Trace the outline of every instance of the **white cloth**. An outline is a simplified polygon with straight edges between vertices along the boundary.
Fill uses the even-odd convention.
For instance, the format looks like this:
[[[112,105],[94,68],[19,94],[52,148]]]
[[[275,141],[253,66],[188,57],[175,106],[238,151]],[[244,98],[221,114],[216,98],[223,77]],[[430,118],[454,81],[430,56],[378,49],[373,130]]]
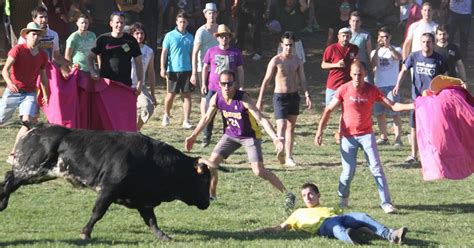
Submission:
[[[194,40],[194,45],[199,44],[200,44],[200,48],[198,51],[197,68],[197,72],[201,72],[202,71],[203,59],[205,54],[208,49],[219,44],[217,40],[212,33],[208,32],[210,31],[205,28],[205,25],[202,25],[196,32]]]
[[[431,33],[434,35],[436,31],[436,29],[438,25],[437,23],[433,21],[429,23],[424,22],[422,19],[418,21],[411,24],[408,30],[407,39],[412,39],[411,53],[412,52],[413,52],[421,50],[421,38],[422,34],[427,33]]]
[[[144,46],[140,48],[141,52],[142,61],[143,67],[143,71],[142,80],[143,78],[142,85],[142,89],[144,89],[146,77],[146,72],[153,54],[154,54],[152,49],[149,46],[145,45]],[[132,79],[132,88],[136,88],[137,82],[138,80],[136,72],[136,65],[133,58],[132,59],[131,77]],[[154,83],[156,82],[152,82],[150,83]]]
[[[371,52],[370,57],[378,56],[378,63],[375,70],[374,79],[375,85],[378,87],[382,87],[393,86],[396,84],[399,71],[399,65],[400,61],[393,58],[392,54],[389,48],[382,47],[378,51],[376,56],[375,53],[376,49]],[[393,46],[394,49],[401,54],[402,52],[402,48]]]

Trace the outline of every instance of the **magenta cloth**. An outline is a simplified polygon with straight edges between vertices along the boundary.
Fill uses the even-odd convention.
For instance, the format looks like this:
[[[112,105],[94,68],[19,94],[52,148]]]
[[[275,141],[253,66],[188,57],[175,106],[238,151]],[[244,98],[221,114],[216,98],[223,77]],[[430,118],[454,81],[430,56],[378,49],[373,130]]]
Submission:
[[[416,133],[422,168],[423,180],[450,179],[459,180],[467,177],[474,173],[474,100],[467,90],[454,86],[440,91],[438,95],[419,97],[415,100],[416,112]]]
[[[136,132],[136,97],[133,89],[123,84],[106,79],[101,78],[97,81],[93,80],[87,73],[79,70],[72,71],[68,79],[64,79],[58,69],[49,63],[47,71],[49,82],[50,93],[49,104],[41,107],[47,118],[49,123],[56,124],[70,128],[77,128],[95,130],[108,130]],[[39,103],[42,96],[42,92],[39,93]]]

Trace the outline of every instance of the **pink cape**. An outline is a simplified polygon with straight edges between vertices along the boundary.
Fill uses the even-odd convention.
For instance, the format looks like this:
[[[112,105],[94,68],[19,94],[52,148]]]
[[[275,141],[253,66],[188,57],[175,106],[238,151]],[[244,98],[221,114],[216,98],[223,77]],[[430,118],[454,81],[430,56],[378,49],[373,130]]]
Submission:
[[[457,86],[453,86],[440,91],[438,95],[419,97],[415,100],[416,112],[416,133],[420,155],[423,176],[424,180],[449,179],[459,180],[467,177],[474,173],[474,99],[467,90]]]
[[[93,130],[111,130],[136,132],[136,98],[134,90],[124,84],[101,78],[97,81],[93,80],[87,73],[76,69],[71,72],[70,76],[66,79],[62,77],[60,70],[51,64],[49,64],[47,70],[50,92],[49,103],[45,106],[40,106],[50,123],[72,128],[88,129]],[[42,91],[38,96],[38,102],[41,103],[42,95]]]

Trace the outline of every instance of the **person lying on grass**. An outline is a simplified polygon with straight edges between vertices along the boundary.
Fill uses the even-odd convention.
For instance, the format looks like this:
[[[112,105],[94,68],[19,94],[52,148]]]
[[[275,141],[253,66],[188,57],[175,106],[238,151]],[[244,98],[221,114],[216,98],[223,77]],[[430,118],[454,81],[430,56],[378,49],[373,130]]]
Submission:
[[[408,230],[405,226],[398,229],[390,229],[372,218],[367,214],[354,212],[342,214],[342,209],[338,209],[320,206],[320,195],[318,187],[312,183],[304,183],[301,188],[301,195],[307,208],[300,208],[294,211],[286,221],[277,226],[257,230],[253,233],[276,233],[288,230],[300,230],[330,238],[335,238],[351,244],[355,244],[359,243],[356,230],[360,228],[367,228],[375,234],[395,244],[402,244],[405,236]]]

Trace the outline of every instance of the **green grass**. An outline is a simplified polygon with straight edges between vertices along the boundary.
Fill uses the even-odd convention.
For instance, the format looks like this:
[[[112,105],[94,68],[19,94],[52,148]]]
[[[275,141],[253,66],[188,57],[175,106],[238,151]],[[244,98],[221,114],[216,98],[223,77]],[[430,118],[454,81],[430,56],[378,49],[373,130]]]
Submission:
[[[136,210],[127,209],[119,205],[112,205],[102,220],[97,223],[92,234],[92,240],[86,242],[79,239],[79,232],[89,219],[96,196],[95,192],[85,189],[76,189],[62,179],[41,184],[22,187],[11,196],[8,208],[0,213],[0,247],[12,246],[19,247],[74,247],[78,246],[99,247],[121,246],[158,247],[164,246],[181,247],[244,247],[333,247],[348,246],[339,241],[299,232],[289,232],[282,234],[252,235],[252,230],[279,224],[287,217],[283,209],[284,197],[263,180],[254,176],[248,165],[245,151],[241,149],[225,161],[225,166],[231,168],[229,173],[220,172],[217,201],[212,203],[208,210],[202,211],[179,202],[165,203],[155,208],[159,226],[175,240],[168,242],[159,242],[144,224]],[[474,176],[458,181],[445,181],[423,182],[420,168],[401,163],[409,153],[408,142],[405,137],[408,133],[407,116],[404,114],[404,146],[402,150],[395,150],[390,146],[379,147],[382,160],[394,203],[400,214],[386,216],[378,206],[379,199],[374,181],[363,159],[363,152],[359,151],[359,165],[351,188],[350,211],[366,212],[389,227],[407,226],[409,230],[406,242],[408,246],[450,246],[473,247],[474,219]],[[303,182],[314,181],[321,189],[323,205],[334,206],[338,201],[336,190],[341,168],[338,147],[333,141],[332,133],[337,127],[338,112],[333,113],[329,127],[325,132],[324,145],[319,147],[313,145],[314,133],[321,114],[326,74],[319,69],[324,36],[305,39],[305,48],[308,56],[305,69],[311,94],[314,100],[314,109],[302,111],[296,129],[295,158],[300,166],[294,169],[288,170],[279,166],[271,141],[265,135],[263,146],[266,166],[276,173],[288,188],[298,194],[298,206],[303,206],[298,189]],[[192,131],[180,129],[182,111],[179,98],[176,98],[171,126],[163,129],[160,124],[164,106],[161,101],[151,121],[142,130],[144,134],[171,144],[179,149],[183,149],[184,138]],[[245,77],[247,89],[255,99],[268,61],[255,62],[246,57]],[[12,146],[19,124],[11,124],[0,128],[0,181],[10,167],[4,161]],[[202,149],[198,143],[190,155],[208,157],[220,134],[221,123],[218,119],[215,124],[217,132],[210,147]],[[271,118],[271,92],[270,88],[266,94],[265,114]],[[373,237],[371,246],[390,246],[388,242]],[[267,61],[274,52],[273,45],[269,45],[263,53]],[[410,83],[405,82],[402,91],[404,99],[408,99]],[[194,125],[198,120],[198,106],[194,104],[192,118]],[[160,82],[156,99],[163,99],[164,85]],[[199,100],[194,96],[194,103]],[[468,75],[473,74],[470,68]]]

